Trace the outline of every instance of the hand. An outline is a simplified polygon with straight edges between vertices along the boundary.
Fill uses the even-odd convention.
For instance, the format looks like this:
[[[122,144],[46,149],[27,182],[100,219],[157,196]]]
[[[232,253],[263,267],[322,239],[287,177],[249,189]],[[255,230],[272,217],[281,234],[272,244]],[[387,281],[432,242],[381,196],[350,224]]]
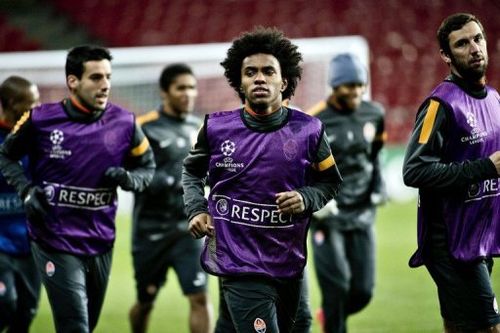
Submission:
[[[370,201],[372,205],[379,206],[384,205],[388,200],[387,194],[385,193],[377,193],[373,192],[375,193],[371,193],[370,197]]]
[[[325,206],[319,210],[313,213],[313,215],[316,219],[321,220],[331,216],[336,215],[339,213],[339,209],[338,209],[336,200],[332,199]]]
[[[44,218],[48,215],[49,205],[46,197],[45,192],[41,187],[37,186],[32,186],[28,191],[24,199],[24,205],[26,213],[28,220],[34,223],[43,223]]]
[[[131,178],[130,173],[122,167],[111,167],[106,170],[105,175],[106,180],[113,186],[120,186],[124,190],[129,191],[133,190],[133,182]]]
[[[215,233],[214,227],[212,221],[212,217],[207,213],[202,213],[195,216],[190,220],[188,229],[193,238],[202,238],[203,236],[214,237]]]
[[[305,207],[302,195],[296,191],[288,191],[286,192],[281,192],[276,194],[276,202],[278,206],[278,212],[280,213],[292,215],[293,214],[298,214],[302,213],[305,209]]]
[[[496,151],[491,155],[489,157],[490,159],[493,163],[494,164],[498,175],[500,175],[500,151]]]

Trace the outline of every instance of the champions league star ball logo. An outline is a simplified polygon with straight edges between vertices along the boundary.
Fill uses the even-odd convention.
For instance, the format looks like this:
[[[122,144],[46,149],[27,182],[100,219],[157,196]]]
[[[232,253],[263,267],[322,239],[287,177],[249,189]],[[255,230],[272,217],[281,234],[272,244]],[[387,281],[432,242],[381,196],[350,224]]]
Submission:
[[[225,140],[221,145],[220,149],[221,149],[222,154],[225,156],[230,156],[235,152],[236,148],[236,147],[235,143],[229,140]]]
[[[215,163],[215,167],[224,169],[230,172],[235,172],[239,169],[244,168],[245,164],[241,162],[235,161],[230,157],[236,150],[236,144],[230,140],[226,140],[220,144],[220,149],[224,157],[221,157],[222,161],[218,161]]]
[[[59,145],[63,142],[64,138],[64,135],[62,131],[57,129],[54,129],[50,134],[50,140],[53,144],[54,145]]]
[[[467,124],[473,128],[476,128],[477,126],[477,120],[473,113],[471,112],[467,112],[466,114],[466,118]]]
[[[63,149],[64,148],[60,145],[64,140],[64,134],[61,130],[57,129],[55,129],[50,133],[49,138],[52,145],[51,149],[49,153],[49,158],[59,159],[63,159],[72,154],[71,150]]]

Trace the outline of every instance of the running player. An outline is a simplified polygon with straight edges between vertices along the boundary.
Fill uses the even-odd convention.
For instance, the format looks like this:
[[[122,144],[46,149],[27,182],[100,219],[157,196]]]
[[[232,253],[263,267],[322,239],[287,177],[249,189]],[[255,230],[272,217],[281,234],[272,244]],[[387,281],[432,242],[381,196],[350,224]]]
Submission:
[[[379,155],[385,139],[384,122],[384,111],[380,104],[361,99],[368,83],[368,73],[358,57],[349,53],[342,53],[332,59],[329,70],[329,82],[332,90],[326,101],[315,106],[307,112],[316,116],[324,123],[333,154],[337,157],[339,170],[344,180],[338,196],[325,207],[314,215],[312,230],[312,240],[316,273],[321,291],[323,318],[323,328],[325,333],[343,333],[347,331],[347,317],[365,308],[372,298],[375,276],[375,250],[374,227],[376,212],[376,206],[384,201],[385,193],[379,160]]]
[[[22,117],[0,147],[0,169],[9,183],[13,185],[24,202],[28,218],[28,228],[35,262],[48,295],[57,332],[92,332],[96,326],[103,303],[111,266],[112,252],[115,236],[115,220],[117,205],[116,186],[129,191],[141,191],[148,185],[153,176],[155,166],[153,154],[148,142],[131,112],[108,102],[111,84],[111,55],[107,49],[93,46],[80,46],[69,50],[66,61],[66,81],[70,96],[60,102],[41,105]],[[31,182],[26,176],[17,161],[25,155],[29,157]]]
[[[0,178],[0,315],[0,333],[7,327],[9,332],[27,333],[37,310],[41,284],[39,273],[35,267],[31,253],[28,237],[26,218],[21,199],[12,186],[8,185],[1,175]],[[17,76],[10,76],[0,86],[0,100],[2,107],[2,112],[0,116],[0,143],[2,142],[22,115],[38,105],[40,96],[37,86],[24,78]],[[23,166],[26,172],[27,160],[23,159]]]
[[[207,236],[202,256],[202,266],[209,273],[220,276],[222,292],[229,314],[223,317],[230,319],[238,332],[292,332],[300,296],[303,272],[307,257],[306,248],[307,231],[312,212],[319,209],[334,196],[341,180],[320,121],[299,111],[282,106],[282,100],[292,96],[301,76],[300,62],[302,58],[296,47],[279,30],[260,28],[243,34],[232,43],[222,64],[228,81],[245,105],[232,111],[212,113],[205,118],[204,126],[199,132],[197,142],[184,162],[183,179],[185,205],[189,218],[189,230],[196,239]],[[207,201],[204,196],[205,180],[211,188]]]
[[[441,58],[450,70],[450,75],[431,92],[418,110],[415,125],[406,153],[403,169],[404,180],[407,185],[419,188],[418,223],[418,249],[410,260],[410,267],[425,265],[436,285],[445,332],[464,332],[489,333],[500,332],[500,318],[498,306],[490,280],[493,264],[492,257],[500,256],[500,189],[499,185],[500,163],[500,96],[493,87],[486,85],[486,72],[488,61],[486,34],[478,18],[468,13],[459,13],[447,17],[442,23],[437,32]]]
[[[182,289],[190,303],[189,326],[191,333],[209,333],[212,327],[212,307],[207,296],[207,274],[202,270],[199,259],[202,245],[201,240],[192,238],[188,231],[187,217],[184,213],[181,180],[183,159],[187,156],[201,125],[201,120],[192,115],[197,95],[197,81],[190,67],[183,63],[169,65],[163,69],[159,82],[162,105],[137,119],[150,143],[154,153],[157,167],[152,182],[144,192],[135,194],[133,220],[132,251],[137,293],[137,300],[130,311],[129,316],[133,333],[146,333],[149,317],[160,288],[165,284],[168,268],[174,268]]]

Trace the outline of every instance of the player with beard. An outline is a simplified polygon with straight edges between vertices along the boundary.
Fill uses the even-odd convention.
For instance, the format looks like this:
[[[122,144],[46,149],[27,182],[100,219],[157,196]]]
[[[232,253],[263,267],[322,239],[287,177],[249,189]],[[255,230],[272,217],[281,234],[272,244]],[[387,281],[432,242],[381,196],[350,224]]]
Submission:
[[[440,306],[445,332],[500,332],[500,318],[498,306],[490,280],[493,264],[492,257],[500,256],[500,189],[499,185],[500,165],[500,98],[497,91],[486,84],[486,72],[488,61],[486,34],[482,25],[476,17],[467,13],[458,13],[450,16],[443,21],[437,32],[441,58],[450,68],[450,75],[430,93],[418,111],[414,128],[406,153],[403,169],[404,180],[407,185],[419,188],[418,223],[418,249],[410,260],[410,267],[425,265],[437,287]]]
[[[112,252],[115,238],[115,221],[117,206],[116,186],[129,191],[141,191],[147,186],[153,177],[155,165],[153,154],[148,141],[131,112],[108,101],[111,85],[111,55],[106,48],[85,45],[70,49],[66,59],[66,83],[69,90],[69,97],[57,103],[46,103],[24,114],[0,147],[0,169],[8,183],[14,187],[24,203],[28,219],[28,228],[35,264],[41,276],[50,303],[57,332],[65,333],[70,332],[89,333],[96,327],[103,303],[111,267]],[[27,155],[29,159],[31,181],[26,176],[18,160]]]
[[[347,331],[347,320],[348,316],[363,309],[370,301],[373,293],[375,272],[375,252],[374,225],[376,214],[376,206],[386,201],[379,160],[379,154],[385,141],[384,120],[384,110],[380,104],[362,100],[368,81],[367,71],[359,59],[353,54],[346,53],[335,56],[330,63],[329,74],[329,81],[332,91],[327,100],[316,105],[306,112],[319,118],[324,124],[332,151],[338,160],[338,167],[344,181],[337,197],[321,210],[313,215],[312,238],[315,268],[321,292],[322,308],[318,314],[325,333],[342,333]]]

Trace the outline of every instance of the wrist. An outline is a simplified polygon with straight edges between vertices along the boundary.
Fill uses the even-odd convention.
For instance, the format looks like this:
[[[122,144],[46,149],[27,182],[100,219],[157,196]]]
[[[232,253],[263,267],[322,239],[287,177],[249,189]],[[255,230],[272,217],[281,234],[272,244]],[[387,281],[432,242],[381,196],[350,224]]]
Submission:
[[[29,190],[31,189],[32,185],[31,183],[26,183],[26,184],[22,186],[18,194],[19,194],[19,196],[23,201],[25,200],[27,195],[28,195]]]

